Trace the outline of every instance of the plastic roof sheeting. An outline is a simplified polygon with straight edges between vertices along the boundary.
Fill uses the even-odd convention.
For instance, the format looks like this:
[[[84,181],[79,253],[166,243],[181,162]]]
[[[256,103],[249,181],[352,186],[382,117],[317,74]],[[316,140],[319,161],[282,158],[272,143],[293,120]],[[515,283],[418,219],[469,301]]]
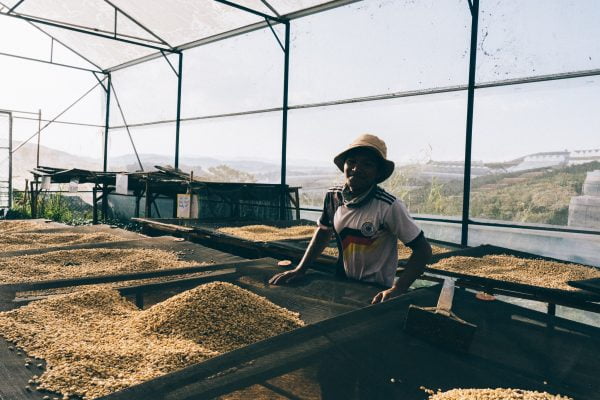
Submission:
[[[169,1],[155,0],[25,0],[15,9],[14,13],[38,19],[42,19],[82,29],[91,29],[100,34],[114,35],[115,25],[115,10],[111,3],[122,11],[117,14],[116,24],[118,37],[164,48],[177,47],[216,35],[264,21],[263,17],[211,0],[173,0]],[[38,24],[42,29],[58,38],[96,64],[105,69],[151,54],[156,53],[156,49],[149,48],[53,27],[42,24]],[[327,3],[332,0],[232,0],[232,2],[271,16],[284,15]],[[2,0],[2,4],[10,8],[16,4],[18,0]]]
[[[111,66],[120,64],[124,62],[151,54],[157,51],[150,48],[124,43],[90,35],[86,35],[71,31],[53,27],[43,26],[42,29],[49,34],[58,39],[102,68],[107,68]]]

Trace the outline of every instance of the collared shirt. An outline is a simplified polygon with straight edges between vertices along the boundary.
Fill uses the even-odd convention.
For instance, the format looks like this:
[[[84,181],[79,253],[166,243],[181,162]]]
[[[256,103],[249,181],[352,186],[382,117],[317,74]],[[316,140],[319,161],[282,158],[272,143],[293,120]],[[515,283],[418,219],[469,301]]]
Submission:
[[[401,201],[378,186],[372,188],[364,194],[356,197],[348,196],[349,191],[343,186],[337,186],[329,189],[325,198],[323,212],[318,222],[319,226],[323,229],[333,229],[336,235],[339,252],[346,275],[351,278],[380,284],[389,287],[393,285],[398,262],[398,239],[407,245],[421,234],[421,230],[410,216],[405,206]]]

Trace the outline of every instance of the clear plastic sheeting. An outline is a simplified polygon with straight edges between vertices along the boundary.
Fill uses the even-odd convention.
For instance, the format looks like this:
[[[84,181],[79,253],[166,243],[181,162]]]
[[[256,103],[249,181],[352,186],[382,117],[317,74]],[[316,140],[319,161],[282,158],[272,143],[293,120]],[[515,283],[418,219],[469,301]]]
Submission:
[[[473,142],[473,160],[481,160],[492,168],[493,176],[489,178],[472,177],[470,211],[471,217],[520,223],[548,224],[578,228],[587,228],[574,221],[569,222],[570,214],[575,210],[586,212],[586,207],[580,208],[576,203],[582,196],[582,187],[587,173],[600,169],[600,142],[597,135],[600,130],[600,116],[597,111],[600,106],[597,94],[600,90],[600,80],[596,76],[559,81],[545,82],[477,90]],[[594,209],[589,207],[589,218],[597,214]]]
[[[600,26],[598,22],[598,2],[594,0],[585,0],[566,3],[560,0],[534,0],[522,2],[481,0],[480,11],[477,54],[477,81],[481,82],[584,70],[600,69],[600,44],[597,39],[600,35]]]
[[[116,71],[112,75],[112,85],[114,90],[111,94],[110,126],[123,126],[124,122],[118,104],[120,105],[128,125],[144,122],[167,120],[175,121],[176,117],[177,99],[177,77],[165,58],[161,57],[157,59]],[[169,55],[169,60],[176,71],[178,64],[178,55]],[[190,71],[189,79],[193,79],[194,71]],[[184,71],[183,77],[187,78]],[[186,83],[186,91],[188,91]]]
[[[163,124],[152,126],[130,128],[130,132],[143,166],[144,170],[154,170],[156,165],[174,165],[175,139],[175,123],[170,124]],[[124,129],[110,129],[108,140],[109,144],[108,151],[109,156],[108,167],[109,171],[136,171],[141,170],[135,154],[128,132]]]
[[[113,3],[134,17],[141,23],[171,45],[175,46],[235,29],[247,25],[262,21],[261,17],[236,9],[214,1],[205,1],[183,0],[166,2],[162,1],[125,1],[121,0]]]
[[[303,104],[382,94],[460,85],[466,85],[468,78],[469,46],[471,16],[466,1],[427,1],[366,1],[309,16],[293,21],[291,30],[290,105]]]
[[[51,39],[35,28],[25,22],[10,18],[2,18],[2,23],[0,23],[0,52],[21,56],[35,58],[47,58],[50,50],[50,45]],[[25,40],[28,38],[35,38],[35,40]]]
[[[84,27],[94,29],[95,31],[107,34],[112,34],[115,30],[115,15],[114,8],[107,2],[100,0],[29,0],[22,3],[15,12],[26,15],[35,16],[40,18],[49,20],[56,21],[76,27]],[[116,25],[117,31],[120,35],[128,38],[146,40],[155,40],[150,34],[131,22],[128,18],[122,15],[117,15]]]
[[[359,135],[366,132],[374,133],[386,141],[388,152],[388,158],[394,161],[397,167],[392,177],[382,184],[384,188],[404,201],[412,214],[420,214],[451,216],[461,215],[464,168],[464,110],[466,106],[466,92],[424,96],[290,111],[287,161],[287,180],[289,184],[301,187],[301,205],[321,209],[324,196],[329,187],[343,182],[343,176],[333,163],[333,157],[341,152]],[[485,174],[485,167],[477,165],[472,168],[472,175]],[[423,115],[435,115],[435,118],[423,118]]]
[[[37,151],[37,138],[35,137],[29,142],[21,146],[22,142],[33,135],[37,132],[37,121],[24,120],[13,117],[13,152],[17,147],[22,146],[13,153],[13,185],[15,188],[22,189],[25,187],[25,180],[31,180],[32,176],[30,170],[36,167]]]
[[[40,165],[59,168],[76,168],[94,170],[102,170],[103,128],[52,124],[43,131],[40,140]],[[69,141],[64,139],[69,137]],[[31,143],[36,144],[35,140]]]
[[[263,29],[251,33],[187,50],[184,54],[184,68],[183,72],[184,86],[182,93],[182,118],[194,117],[261,109],[281,107],[283,92],[283,73],[284,55],[270,29]],[[282,26],[275,26],[281,41],[284,37]]]
[[[95,33],[117,37],[164,48],[179,46],[264,21],[260,16],[237,8],[214,1],[200,1],[184,0],[164,2],[160,1],[149,1],[113,0],[114,8],[107,2],[99,0],[78,1],[74,0],[58,1],[29,0],[18,5],[14,12],[28,17],[40,19],[69,26],[78,29],[91,30]],[[121,43],[117,41],[39,24],[43,29],[72,47],[95,63],[103,68],[109,68],[156,52],[156,49],[146,48],[133,44]],[[270,0],[269,4],[273,9],[260,0],[240,0],[236,4],[268,15],[275,16],[312,7],[327,2],[310,0],[294,1],[284,1]],[[5,3],[9,8],[16,4],[12,2]]]
[[[0,208],[9,207],[9,191],[8,189],[10,177],[10,155],[8,145],[9,147],[10,121],[10,114],[0,112]]]
[[[226,32],[265,20],[261,17],[215,1],[205,1],[183,0],[165,2],[161,1],[125,0],[117,0],[113,3],[137,19],[141,23],[150,29],[157,35],[171,44],[177,46]],[[321,0],[269,0],[268,2],[280,15],[329,2]],[[237,0],[232,2],[266,14],[274,16],[273,12],[260,0]]]
[[[100,67],[105,68],[126,62],[130,60],[145,56],[156,52],[156,50],[141,46],[117,41],[67,30],[62,28],[47,26],[40,26],[43,30],[66,44],[76,51],[81,54]]]
[[[106,2],[99,0],[28,0],[21,3],[14,12],[23,15],[30,16],[51,21],[55,21],[76,27],[80,26],[90,28],[102,32],[113,32],[114,24],[114,12],[112,7]]]
[[[42,108],[42,119],[51,120],[55,118],[89,90],[92,91],[57,120],[64,121],[104,125],[104,116],[103,109],[105,102],[105,95],[101,86],[90,72],[80,71],[7,57],[3,57],[0,66],[0,108],[33,112],[33,114],[15,116],[17,117],[36,118],[35,125],[37,131],[37,111]],[[11,70],[20,72],[8,74]]]
[[[205,175],[211,180],[220,181],[256,182],[263,183],[279,183],[281,170],[281,113],[274,112],[266,114],[183,122],[181,126],[180,159],[180,167],[187,172],[194,169],[194,175],[198,177]]]

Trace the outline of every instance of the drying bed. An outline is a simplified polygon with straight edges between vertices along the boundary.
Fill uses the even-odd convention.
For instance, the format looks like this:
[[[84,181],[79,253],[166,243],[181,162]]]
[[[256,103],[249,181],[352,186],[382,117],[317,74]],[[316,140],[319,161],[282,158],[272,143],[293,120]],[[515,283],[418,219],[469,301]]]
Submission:
[[[210,265],[245,261],[243,258],[171,237],[158,237],[116,242],[95,243],[65,247],[61,250],[40,249],[24,252],[12,252],[10,257],[0,258],[0,265],[7,264],[6,270],[12,266],[17,270],[24,260],[36,260],[41,264],[42,268],[33,268],[31,264],[27,268],[22,268],[17,277],[8,274],[4,283],[0,285],[0,310],[13,307],[12,301],[18,292],[27,292],[94,284],[110,283],[182,275],[203,273]],[[95,268],[93,264],[87,264],[89,254],[98,254],[100,263]],[[39,275],[43,268],[48,269],[48,264],[53,265],[52,275]],[[130,262],[122,258],[128,255]],[[107,258],[117,263],[107,262]],[[106,269],[107,264],[111,272]]]
[[[93,399],[181,368],[303,325],[297,315],[279,307],[263,298],[229,283],[212,282],[179,294],[146,310],[140,310],[111,289],[82,290],[71,294],[50,297],[9,312],[0,313],[0,334],[14,343],[13,351],[21,351],[31,357],[45,360],[45,368],[38,378],[34,378],[30,387],[67,396],[75,395],[88,399]]]
[[[220,221],[216,222],[193,220],[159,219],[149,219],[141,218],[135,220],[152,230],[173,233],[194,239],[204,244],[218,247],[231,249],[246,257],[272,257],[287,258],[297,261],[301,259],[316,227],[315,222],[307,220],[277,221],[236,221]],[[333,239],[318,260],[322,265],[335,265],[338,255],[337,243]],[[434,256],[459,249],[460,246],[442,241],[430,240]],[[400,263],[409,258],[413,252],[399,241],[398,254]]]
[[[35,231],[39,230],[54,229],[66,228],[68,226],[66,225],[54,222],[49,220],[43,219],[28,219],[26,220],[0,220],[0,234],[15,232]]]
[[[277,381],[292,374],[312,381],[311,388],[322,383],[313,371],[320,370],[329,358],[343,375],[350,375],[357,369],[366,380],[370,398],[376,398],[382,391],[393,394],[387,398],[422,400],[427,396],[419,387],[440,388],[444,391],[456,388],[496,388],[507,387],[562,395],[578,399],[593,399],[600,385],[596,378],[599,368],[596,351],[589,350],[598,348],[599,329],[575,323],[501,302],[483,302],[476,300],[473,294],[462,290],[455,292],[455,313],[478,326],[473,343],[466,354],[428,342],[403,332],[402,326],[409,303],[424,306],[434,305],[440,292],[438,287],[420,289],[385,303],[344,313],[216,357],[182,370],[108,396],[106,400],[133,400],[146,398],[152,394],[154,398],[178,400],[201,398],[239,399],[264,393],[264,398],[280,398],[265,393],[266,389],[288,398],[302,398],[306,384],[300,388]],[[330,285],[330,291],[337,291],[336,284]]]
[[[141,239],[146,238],[146,236],[108,225],[71,226],[61,225],[58,227],[48,224],[32,222],[29,220],[7,221],[18,224],[15,226],[24,226],[24,230],[0,230],[0,245],[1,243],[0,257],[5,257],[17,254],[29,253],[30,251],[69,248],[73,246],[117,241]],[[31,229],[37,226],[42,229]]]
[[[86,336],[98,352],[109,352],[105,362],[89,364],[90,357],[73,356],[84,361],[61,367],[54,372],[73,377],[68,379],[50,374],[50,383],[41,378],[41,387],[54,388],[61,387],[64,392],[73,393],[77,378],[82,378],[81,371],[77,372],[77,368],[87,367],[103,376],[99,371],[112,365],[118,365],[120,359],[130,363],[145,348],[152,349],[160,347],[151,360],[139,358],[145,362],[133,363],[139,367],[136,374],[152,373],[157,376],[177,368],[211,357],[217,354],[303,324],[294,313],[284,312],[273,306],[265,310],[266,300],[256,294],[268,286],[266,282],[271,275],[281,269],[272,258],[248,262],[224,264],[219,268],[227,270],[238,267],[239,273],[235,277],[220,275],[205,277],[206,281],[220,279],[224,276],[237,285],[225,283],[211,283],[208,290],[193,289],[143,311],[137,309],[117,296],[115,290],[105,289],[82,290],[67,295],[53,296],[10,312],[21,316],[21,329],[28,330],[30,338],[44,339],[42,333],[48,326],[47,337],[61,339],[61,331],[68,331],[67,335],[74,335],[77,329],[86,331]],[[149,330],[154,334],[176,334],[177,339],[206,336],[209,340],[204,342],[210,351],[194,349],[189,343],[178,352],[170,348],[182,343],[165,340],[157,344],[150,343],[148,338],[137,338],[127,341],[130,348],[126,358],[119,354],[108,344],[104,346],[103,341],[115,340],[115,335],[110,335],[109,316],[134,316],[136,331]],[[303,317],[309,321],[320,320],[359,307],[332,304],[327,308],[323,306],[327,301],[317,299],[326,295],[320,286],[312,284],[310,276],[298,295],[299,288],[290,288],[290,297],[284,296],[280,288],[274,288],[274,295],[266,298],[285,299],[294,309],[307,314]],[[124,374],[120,377],[113,379],[95,379],[90,394],[102,393],[103,388],[127,386],[137,382]],[[68,318],[74,326],[56,321],[44,320],[48,310]],[[210,336],[220,329],[215,325],[219,323],[233,327],[229,335],[223,335],[219,338]],[[367,296],[349,301],[356,304],[365,301],[379,288],[373,287]],[[123,333],[128,324],[121,322],[114,330]],[[240,300],[240,290],[242,299],[254,298],[254,306]],[[42,311],[35,316],[27,310],[36,308]],[[157,289],[163,288],[172,283],[158,283]],[[37,394],[34,390],[30,392],[20,388],[25,395]],[[35,347],[44,347],[41,343],[28,344]],[[17,347],[9,354],[16,358]],[[257,325],[250,320],[258,318],[261,322]],[[242,286],[257,290],[243,291]],[[277,312],[288,318],[277,318]],[[20,357],[21,363],[27,355],[23,353]],[[120,290],[123,294],[133,287]],[[159,357],[167,357],[167,361],[161,361]],[[311,298],[311,287],[316,298]],[[211,326],[205,326],[208,321],[213,321]],[[4,327],[11,325],[2,320]],[[40,370],[35,368],[36,375],[40,375]],[[42,356],[39,352],[29,356]],[[158,368],[162,372],[158,373],[153,368]],[[200,324],[194,322],[202,321],[206,323]]]
[[[105,275],[110,275],[189,267],[198,263],[181,260],[176,252],[159,249],[120,249],[90,248],[88,249],[81,249],[50,251],[42,254],[26,255],[0,259],[0,284],[13,284],[35,282],[47,280],[69,279]]]
[[[108,396],[112,400],[211,398],[221,396],[226,399],[240,399],[251,394],[258,398],[277,398],[275,394],[310,395],[319,385],[315,372],[320,366],[314,360],[323,360],[325,355],[338,352],[348,367],[357,362],[364,371],[373,368],[370,378],[381,376],[381,381],[371,387],[391,387],[397,398],[421,400],[426,396],[419,386],[444,389],[482,387],[508,387],[557,393],[583,400],[591,399],[600,389],[596,376],[599,370],[597,353],[589,350],[599,348],[598,329],[496,301],[491,303],[476,300],[473,294],[459,289],[455,294],[454,311],[462,318],[477,325],[478,329],[468,353],[463,354],[422,341],[419,337],[408,336],[401,329],[408,305],[435,306],[440,286],[416,290],[389,302],[364,308],[379,287],[338,279],[311,270],[304,280],[285,287],[268,285],[267,279],[280,269],[274,260],[256,260],[252,263],[241,263],[227,280],[294,312],[298,312],[307,326],[213,357],[184,369],[167,374]],[[0,390],[8,391],[7,385],[22,393],[27,382],[12,380],[17,371],[12,372]],[[13,369],[39,375],[39,371],[30,371],[23,367],[23,356],[18,357],[12,352],[6,361],[17,359],[21,364]],[[42,397],[19,397],[11,397],[15,399]]]
[[[442,259],[430,267],[434,269],[450,272],[518,283],[560,290],[573,291],[578,290],[567,283],[567,282],[596,278],[600,278],[600,269],[581,265],[552,261],[536,258],[524,258],[506,254],[489,254],[482,257],[454,256]]]

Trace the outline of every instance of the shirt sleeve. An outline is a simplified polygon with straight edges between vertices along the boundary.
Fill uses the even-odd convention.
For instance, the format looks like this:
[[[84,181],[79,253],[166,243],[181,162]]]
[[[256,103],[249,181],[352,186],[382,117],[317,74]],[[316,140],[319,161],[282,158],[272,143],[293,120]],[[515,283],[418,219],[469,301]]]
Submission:
[[[333,229],[332,201],[332,197],[330,192],[328,192],[325,197],[323,209],[321,216],[317,223],[320,229],[330,230]]]
[[[396,199],[392,204],[384,218],[385,224],[387,229],[398,237],[400,241],[405,244],[410,242],[417,238],[422,231],[409,214],[404,204],[400,200]]]

